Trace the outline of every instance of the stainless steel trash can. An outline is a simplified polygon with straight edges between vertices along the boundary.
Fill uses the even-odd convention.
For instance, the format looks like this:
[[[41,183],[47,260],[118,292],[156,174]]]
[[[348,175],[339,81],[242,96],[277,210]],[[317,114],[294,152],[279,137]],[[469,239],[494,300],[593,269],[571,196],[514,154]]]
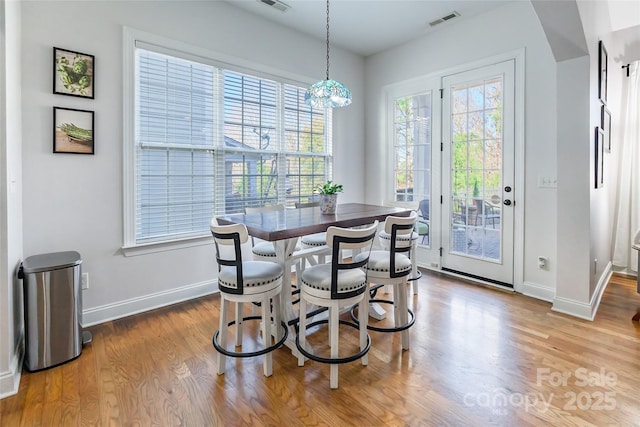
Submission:
[[[78,252],[70,251],[30,256],[23,262],[21,268],[24,290],[26,348],[25,357],[25,366],[30,372],[55,366],[71,360],[79,356],[82,350],[82,332],[80,322],[82,310],[81,285],[81,258]]]

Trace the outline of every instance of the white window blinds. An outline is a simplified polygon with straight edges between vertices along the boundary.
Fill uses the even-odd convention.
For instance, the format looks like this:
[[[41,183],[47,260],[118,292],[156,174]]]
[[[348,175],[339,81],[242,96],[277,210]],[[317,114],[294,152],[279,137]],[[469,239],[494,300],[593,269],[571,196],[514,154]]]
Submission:
[[[136,113],[136,241],[167,239],[179,236],[199,235],[207,231],[213,210],[214,169],[213,165],[214,93],[216,71],[213,67],[144,50],[138,49],[136,53],[137,66]]]

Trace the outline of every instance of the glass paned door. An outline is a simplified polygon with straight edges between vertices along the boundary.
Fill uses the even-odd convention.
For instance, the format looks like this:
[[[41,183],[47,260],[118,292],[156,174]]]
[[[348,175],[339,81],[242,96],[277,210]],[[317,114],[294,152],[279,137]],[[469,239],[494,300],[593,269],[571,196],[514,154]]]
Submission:
[[[442,264],[444,268],[489,279],[509,285],[513,283],[513,206],[514,152],[513,114],[514,98],[514,65],[512,60],[496,65],[450,76],[444,78],[443,119],[443,217],[449,220],[443,226],[443,251]]]

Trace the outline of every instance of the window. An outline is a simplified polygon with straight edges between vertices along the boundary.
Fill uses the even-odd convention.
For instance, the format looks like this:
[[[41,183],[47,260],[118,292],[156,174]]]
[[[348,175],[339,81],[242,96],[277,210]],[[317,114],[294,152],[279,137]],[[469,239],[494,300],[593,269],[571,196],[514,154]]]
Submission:
[[[431,93],[419,95],[411,96],[396,99],[394,105],[394,134],[393,147],[394,159],[393,170],[395,178],[394,185],[394,201],[416,201],[428,200],[430,195],[431,167]]]
[[[332,160],[331,153],[331,110],[314,109],[303,103],[306,85],[217,64],[213,60],[136,41],[132,53],[132,126],[125,125],[125,151],[130,154],[129,168],[125,160],[125,183],[131,183],[131,189],[125,191],[125,247],[208,236],[211,217],[218,214],[242,212],[245,206],[256,206],[282,203],[292,207],[295,202],[307,202],[313,198],[313,189],[330,177]]]

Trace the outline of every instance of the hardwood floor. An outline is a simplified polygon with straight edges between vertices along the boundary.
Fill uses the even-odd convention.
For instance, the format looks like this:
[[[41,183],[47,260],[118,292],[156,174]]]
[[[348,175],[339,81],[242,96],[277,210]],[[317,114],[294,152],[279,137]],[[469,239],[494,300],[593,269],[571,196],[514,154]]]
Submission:
[[[355,362],[339,366],[339,390],[329,390],[329,366],[309,361],[301,368],[287,347],[274,352],[272,378],[262,376],[262,359],[228,359],[225,376],[216,375],[216,354],[210,341],[217,324],[219,297],[212,296],[92,327],[94,340],[75,361],[36,373],[23,372],[19,394],[0,400],[0,426],[220,426],[243,425],[417,426],[428,425],[485,426],[490,425],[511,426],[552,424],[565,426],[604,425],[640,426],[640,325],[630,319],[640,308],[640,296],[636,292],[634,279],[614,275],[607,288],[595,321],[590,322],[553,312],[549,303],[467,283],[434,273],[424,272],[418,297],[412,297],[416,323],[411,329],[411,350],[402,352],[398,334],[371,333],[372,347],[366,368]],[[321,331],[314,334],[317,346],[327,336]],[[350,333],[346,330],[344,347],[348,350]]]

